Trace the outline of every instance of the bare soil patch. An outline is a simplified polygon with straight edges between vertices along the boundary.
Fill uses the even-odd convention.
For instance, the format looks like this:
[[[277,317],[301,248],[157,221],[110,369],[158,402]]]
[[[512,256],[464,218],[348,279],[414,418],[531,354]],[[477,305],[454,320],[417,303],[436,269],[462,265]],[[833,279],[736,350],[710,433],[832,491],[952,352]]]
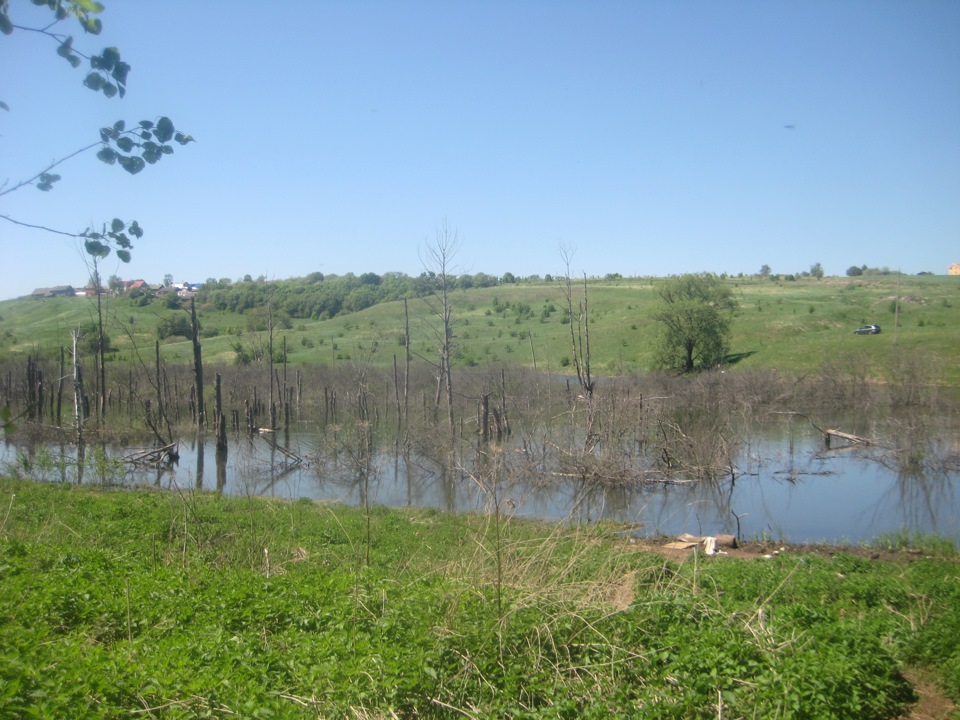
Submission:
[[[771,541],[747,541],[738,543],[736,548],[719,547],[714,559],[763,560],[782,555],[811,556],[829,558],[839,554],[851,555],[881,562],[895,562],[906,563],[932,557],[922,551],[913,549],[885,549],[851,546],[838,546],[822,544],[790,544]],[[692,556],[696,551],[702,559],[704,552],[703,546],[687,549],[678,549],[667,547],[668,544],[675,542],[677,538],[667,537],[630,539],[630,544],[638,549],[657,553],[671,560],[681,561]]]

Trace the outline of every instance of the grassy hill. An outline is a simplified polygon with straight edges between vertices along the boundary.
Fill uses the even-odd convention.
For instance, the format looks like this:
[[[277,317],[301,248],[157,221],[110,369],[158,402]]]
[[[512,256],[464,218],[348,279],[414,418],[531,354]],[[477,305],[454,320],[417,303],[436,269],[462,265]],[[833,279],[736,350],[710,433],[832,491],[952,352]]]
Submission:
[[[732,352],[739,367],[767,367],[790,373],[810,373],[836,361],[866,364],[871,375],[882,378],[885,367],[907,354],[937,367],[936,376],[945,384],[960,387],[960,278],[941,276],[889,276],[811,279],[777,282],[753,278],[727,279],[742,308],[733,323]],[[565,373],[572,355],[561,284],[543,282],[454,291],[453,298],[459,367],[516,364]],[[291,320],[289,328],[275,331],[275,353],[285,338],[289,363],[297,366],[363,361],[386,367],[403,354],[404,303],[394,301],[330,320]],[[595,374],[638,373],[652,371],[654,279],[590,280],[588,289],[592,361]],[[20,359],[31,353],[56,354],[61,345],[70,346],[70,330],[91,323],[96,316],[93,300],[85,298],[22,299],[0,302],[0,360]],[[144,306],[124,297],[104,298],[114,363],[135,362],[138,354],[151,358],[159,324],[184,314],[156,300]],[[266,346],[267,338],[254,319],[257,313],[224,313],[199,304],[205,363],[236,363],[239,350],[256,359]],[[436,354],[436,335],[430,309],[422,299],[408,301],[413,353],[432,361]],[[192,356],[189,340],[173,336],[162,341],[162,353],[168,362],[189,362]],[[865,322],[882,325],[882,335],[857,337],[852,331]],[[895,327],[895,305],[899,296],[899,324]]]

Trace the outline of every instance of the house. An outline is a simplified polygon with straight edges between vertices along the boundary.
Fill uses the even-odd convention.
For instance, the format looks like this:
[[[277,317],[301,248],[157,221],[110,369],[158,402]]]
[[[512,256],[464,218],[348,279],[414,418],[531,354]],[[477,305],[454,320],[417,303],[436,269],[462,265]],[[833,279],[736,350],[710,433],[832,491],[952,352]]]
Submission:
[[[67,297],[75,295],[76,292],[72,286],[57,286],[49,288],[40,288],[36,289],[31,293],[31,297],[38,298]]]
[[[950,265],[948,269],[948,275],[960,275],[960,263],[955,263]]]
[[[178,294],[181,298],[186,298],[188,299],[196,296],[197,292],[201,287],[202,283],[194,283],[185,282],[172,285],[177,290]]]

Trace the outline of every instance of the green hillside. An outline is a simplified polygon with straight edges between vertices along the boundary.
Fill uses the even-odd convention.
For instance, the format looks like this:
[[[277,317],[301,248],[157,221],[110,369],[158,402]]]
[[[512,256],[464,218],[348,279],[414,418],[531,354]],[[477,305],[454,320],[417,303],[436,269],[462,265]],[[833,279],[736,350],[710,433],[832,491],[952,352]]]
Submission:
[[[887,276],[811,279],[777,282],[756,278],[726,279],[742,307],[734,321],[731,350],[735,368],[776,368],[779,372],[812,373],[831,363],[854,361],[869,367],[870,374],[882,380],[884,368],[908,353],[932,364],[941,383],[960,387],[960,278],[941,276]],[[572,354],[562,283],[521,283],[453,292],[457,367],[517,364],[552,372],[567,372]],[[386,367],[403,354],[404,303],[397,300],[326,320],[276,318],[286,327],[275,329],[275,354],[286,340],[288,362],[295,366],[363,361]],[[590,280],[588,290],[592,364],[595,375],[651,372],[655,325],[651,319],[656,279]],[[95,303],[89,298],[22,299],[0,302],[0,361],[22,358],[31,353],[57,354],[61,345],[69,347],[71,330],[91,323],[96,316]],[[157,299],[148,303],[120,296],[104,298],[113,363],[135,363],[137,354],[152,358],[158,327],[186,314]],[[232,364],[242,355],[255,362],[267,346],[266,311],[261,306],[242,313],[219,311],[200,301],[197,309],[203,329],[204,362]],[[408,300],[414,362],[435,359],[437,343],[434,318],[424,299]],[[162,340],[162,353],[168,362],[187,362],[192,358],[189,340],[176,336]],[[884,332],[874,336],[856,336],[852,331],[865,322],[880,324]],[[893,322],[899,296],[899,325]],[[573,287],[579,301],[583,284]]]

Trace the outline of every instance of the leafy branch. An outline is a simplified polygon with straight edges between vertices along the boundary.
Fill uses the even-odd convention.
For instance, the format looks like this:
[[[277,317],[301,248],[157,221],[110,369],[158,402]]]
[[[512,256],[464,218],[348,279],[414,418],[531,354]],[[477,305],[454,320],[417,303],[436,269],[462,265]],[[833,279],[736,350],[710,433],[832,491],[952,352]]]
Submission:
[[[87,254],[96,259],[103,259],[111,253],[111,245],[116,247],[116,253],[118,258],[125,263],[130,262],[130,254],[129,250],[133,248],[130,238],[132,236],[138,239],[142,237],[143,231],[135,219],[128,225],[115,217],[108,226],[104,225],[99,233],[89,228],[78,236],[85,239],[85,247]]]
[[[174,148],[168,143],[172,140],[183,146],[195,140],[191,136],[177,131],[169,118],[163,116],[155,123],[148,120],[141,120],[136,128],[127,130],[125,121],[119,120],[113,126],[100,128],[101,140],[87,145],[52,163],[34,175],[0,192],[0,198],[28,185],[35,185],[40,191],[50,191],[61,176],[51,171],[69,159],[99,146],[97,158],[109,165],[117,164],[131,174],[137,174],[149,164],[156,164],[165,155],[173,154]]]
[[[119,166],[132,175],[138,174],[148,165],[156,164],[165,155],[174,154],[173,142],[184,145],[194,141],[190,135],[177,131],[172,121],[165,116],[156,121],[142,120],[134,127],[127,129],[125,121],[121,120],[100,129],[100,139],[52,162],[34,175],[8,187],[6,182],[0,184],[0,198],[30,184],[46,193],[62,178],[54,170],[67,160],[98,147],[97,158],[106,164]],[[37,33],[57,42],[57,54],[75,68],[81,66],[83,57],[89,61],[90,70],[82,82],[85,86],[110,98],[117,96],[124,97],[130,66],[122,60],[118,48],[105,48],[99,55],[88,55],[75,49],[73,36],[50,30],[58,23],[72,16],[78,20],[85,33],[99,35],[103,24],[96,16],[104,10],[103,4],[94,0],[31,0],[35,6],[46,6],[54,14],[54,20],[46,27],[28,27],[16,24],[9,18],[10,0],[0,0],[0,34],[9,35],[15,30]],[[105,227],[98,233],[90,228],[80,233],[71,233],[21,221],[1,214],[0,218],[21,226],[85,239],[88,253],[95,257],[104,257],[112,245],[117,248],[118,256],[125,262],[129,261],[130,235],[138,238],[143,234],[135,220],[129,227],[118,220],[113,220],[109,230]],[[10,110],[6,103],[0,102],[0,108]]]
[[[15,24],[9,16],[9,0],[0,0],[0,34],[9,35],[15,30],[38,33],[56,42],[58,55],[68,61],[73,68],[80,67],[83,58],[89,61],[91,69],[83,81],[85,86],[110,98],[119,94],[121,98],[125,95],[127,78],[131,66],[120,59],[119,49],[112,47],[106,48],[98,55],[88,55],[73,48],[74,36],[53,32],[50,28],[70,17],[76,17],[85,33],[99,35],[102,30],[102,22],[96,15],[104,10],[103,4],[92,0],[32,0],[34,5],[48,7],[54,14],[54,21],[46,27],[36,28]]]

